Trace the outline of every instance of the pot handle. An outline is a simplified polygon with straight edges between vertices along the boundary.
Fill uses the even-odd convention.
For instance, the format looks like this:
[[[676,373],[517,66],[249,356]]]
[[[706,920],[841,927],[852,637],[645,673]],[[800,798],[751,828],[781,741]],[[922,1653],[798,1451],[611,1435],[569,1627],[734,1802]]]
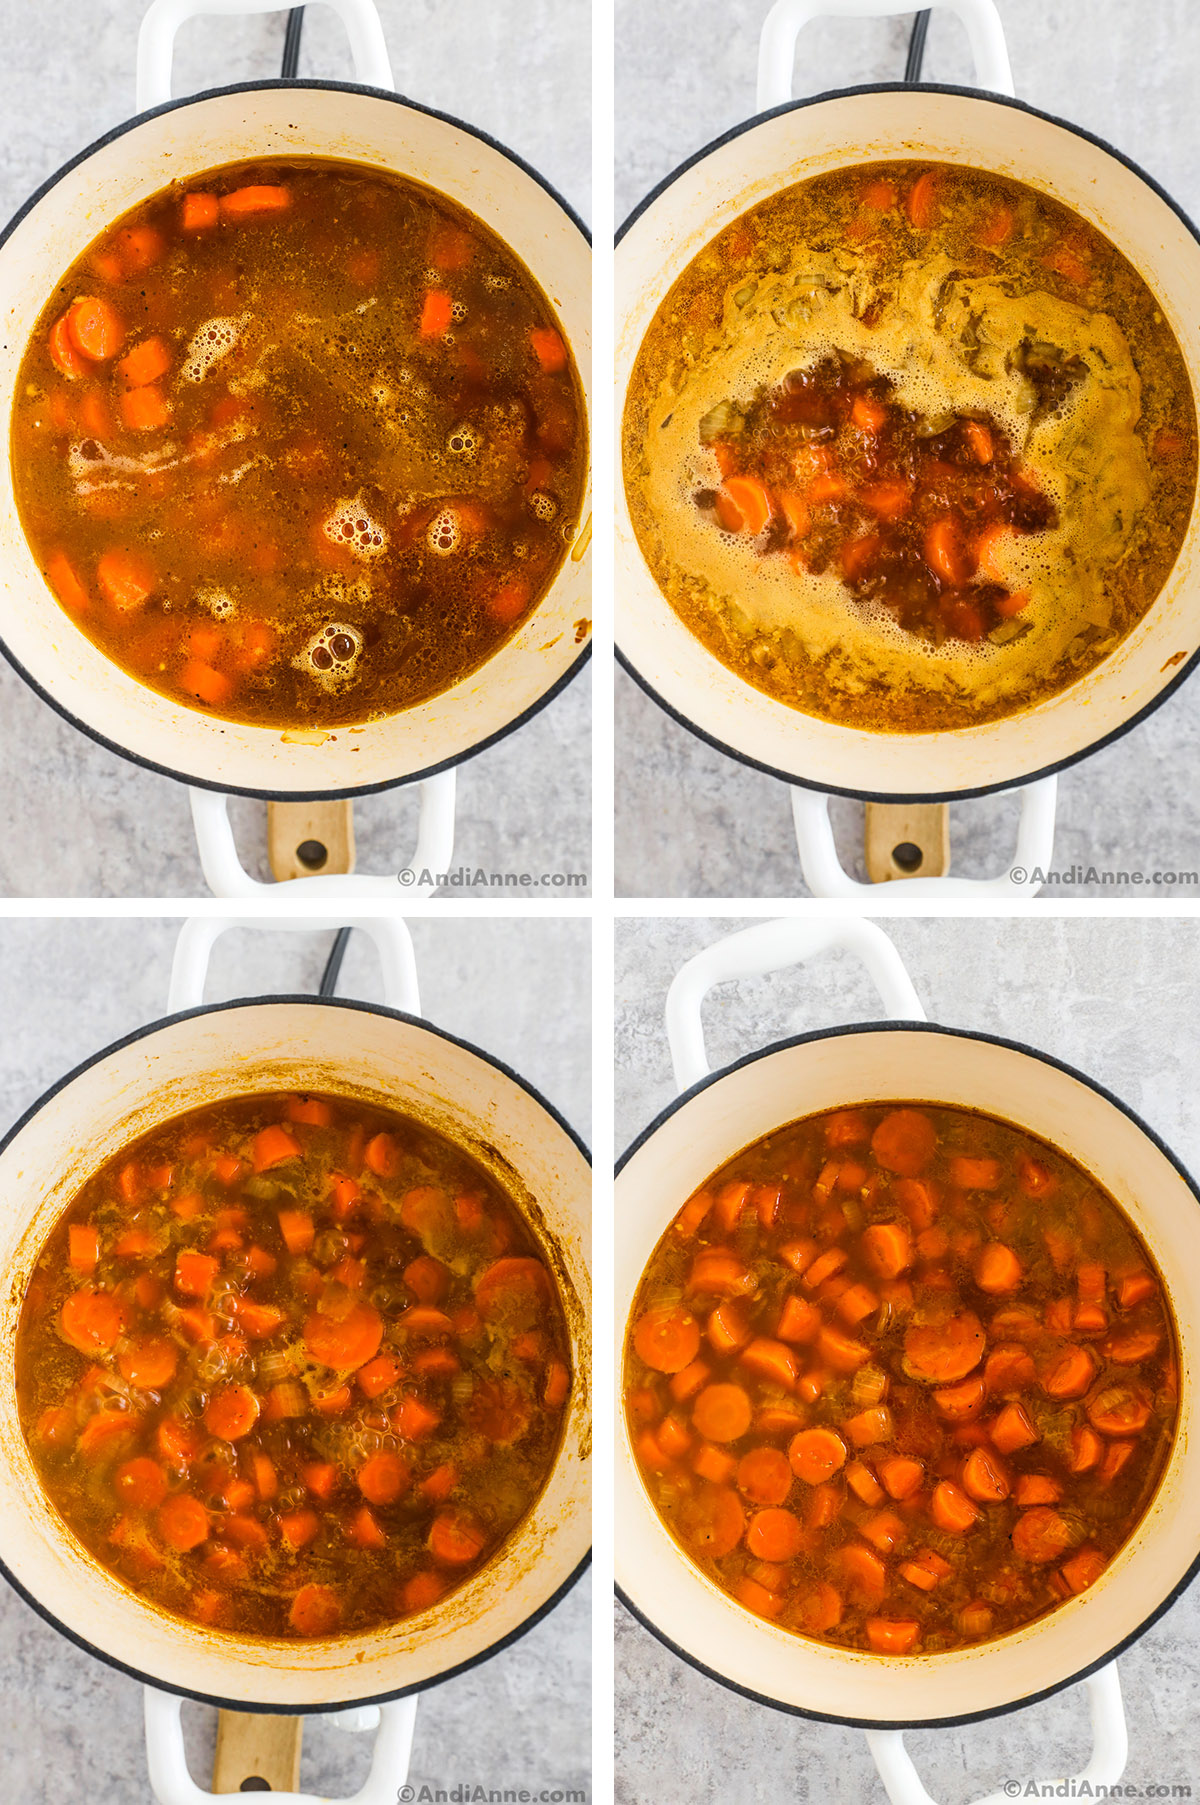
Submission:
[[[136,107],[140,113],[170,102],[174,41],[181,24],[199,15],[235,16],[289,10],[284,0],[153,0],[141,23],[137,53]],[[373,0],[324,0],[343,20],[350,43],[356,79],[360,84],[393,91],[394,82],[382,27]]]
[[[1043,880],[1030,881],[1031,872],[1048,870],[1053,856],[1057,779],[1053,775],[1020,787],[1021,810],[1014,854],[1004,873],[994,878],[916,877],[903,879],[900,888],[905,899],[938,896],[1017,896],[1018,900],[1036,894]],[[838,857],[828,812],[829,797],[825,792],[791,786],[794,827],[804,880],[815,897],[823,898],[877,897],[880,885],[856,881],[845,872]]]
[[[362,1787],[344,1801],[344,1805],[394,1805],[406,1781],[410,1763],[417,1699],[413,1696],[370,1707],[361,1707],[329,1714],[331,1721],[347,1732],[376,1730],[370,1771]],[[149,1781],[158,1805],[212,1805],[212,1800],[245,1801],[246,1791],[214,1793],[195,1784],[188,1767],[181,1723],[181,1698],[146,1686],[144,1690],[144,1717]],[[270,1793],[277,1805],[332,1805],[309,1794],[289,1791]]]
[[[450,869],[455,833],[456,770],[451,769],[422,780],[418,786],[420,809],[417,840],[410,862],[402,868],[403,875],[378,876],[350,874],[315,875],[285,880],[287,899],[300,895],[327,898],[397,896],[402,884],[405,895],[427,896],[436,886],[432,879]],[[282,892],[285,887],[276,881],[263,882],[252,877],[242,866],[228,815],[228,797],[224,792],[188,787],[193,823],[204,878],[214,897],[238,899]],[[419,881],[423,872],[430,872],[431,882],[423,884]]]
[[[1127,1763],[1128,1745],[1125,1717],[1117,1666],[1113,1661],[1088,1677],[1084,1683],[1088,1694],[1093,1740],[1092,1755],[1085,1769],[1071,1780],[1039,1781],[1010,1779],[1002,1789],[978,1801],[976,1805],[1005,1805],[1012,1799],[1033,1796],[1105,1797],[1120,1779]],[[936,1805],[920,1779],[900,1731],[866,1731],[866,1739],[891,1805]]]
[[[803,27],[820,17],[861,18],[912,13],[912,0],[776,0],[764,22],[760,38],[757,86],[757,108],[761,113],[792,101],[796,39]],[[1014,95],[1013,79],[1002,24],[994,0],[933,0],[962,19],[969,38],[979,87],[1007,96]]]
[[[185,919],[176,944],[168,995],[168,1014],[202,1006],[211,952],[218,938],[231,928],[250,928],[274,931],[332,931],[346,925],[344,920],[289,916],[283,918],[203,916]],[[382,968],[384,997],[388,1006],[412,1015],[421,1014],[414,951],[408,927],[399,916],[357,917],[352,923],[375,940]]]
[[[805,917],[767,920],[723,938],[691,958],[674,977],[666,1000],[666,1026],[677,1089],[684,1092],[710,1071],[704,1040],[702,1006],[705,996],[716,984],[769,973],[810,959],[829,949],[843,947],[857,955],[874,980],[889,1019],[925,1021],[925,1013],[895,945],[875,923],[856,917],[822,918]]]

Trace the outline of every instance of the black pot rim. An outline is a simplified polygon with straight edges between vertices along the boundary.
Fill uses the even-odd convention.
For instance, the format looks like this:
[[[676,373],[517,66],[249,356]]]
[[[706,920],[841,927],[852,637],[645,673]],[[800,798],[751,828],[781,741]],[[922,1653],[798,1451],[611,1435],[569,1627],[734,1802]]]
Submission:
[[[0,1551],[0,1575],[44,1622],[83,1652],[152,1689],[226,1710],[293,1716],[310,1716],[385,1703],[427,1691],[480,1665],[509,1648],[531,1630],[567,1595],[591,1564],[590,1548],[565,1580],[532,1613],[502,1637],[458,1664],[408,1685],[323,1705],[257,1702],[241,1698],[226,1698],[162,1680],[117,1658],[65,1624],[16,1577]],[[169,1013],[122,1036],[86,1058],[50,1085],[0,1138],[0,1156],[43,1108],[78,1078],[109,1057],[165,1029],[195,1018],[247,1008],[304,1005],[382,1016],[428,1032],[488,1064],[524,1091],[562,1130],[590,1166],[592,1157],[584,1141],[553,1104],[503,1060],[416,1014],[361,1000],[299,993],[285,993],[260,996],[246,996]]]
[[[846,1036],[892,1032],[932,1034],[993,1045],[1026,1056],[1082,1084],[1126,1117],[1173,1167],[1200,1207],[1200,1185],[1157,1133],[1115,1093],[1074,1066],[1027,1043],[1002,1036],[925,1021],[885,1020],[831,1026],[785,1037],[749,1053],[697,1081],[666,1105],[626,1148],[614,1167],[617,1177],[646,1142],[686,1104],[733,1073],[793,1047]],[[868,1730],[898,1730],[954,1727],[1005,1716],[1042,1701],[1083,1680],[1115,1660],[1143,1636],[1183,1594],[1200,1570],[1199,1551],[1183,1575],[1135,1629],[1081,1668],[1046,1687],[1014,1701],[956,1715],[900,1719],[862,1718],[847,1714],[822,1712],[784,1702],[739,1684],[703,1662],[658,1627],[642,1605],[636,1604],[621,1586],[614,1588],[620,1601],[646,1630],[687,1664],[739,1696],[789,1716]]]
[[[452,769],[482,753],[519,729],[549,704],[581,670],[591,653],[590,640],[552,684],[508,723],[464,750],[403,776],[336,788],[299,790],[228,784],[184,772],[125,747],[77,716],[30,673],[0,635],[0,654],[35,694],[69,724],[109,752],[154,773],[194,788],[261,800],[303,802],[360,798],[419,782]],[[573,207],[544,176],[518,154],[481,129],[447,112],[421,104],[397,92],[361,84],[328,80],[271,78],[210,88],[138,113],[108,130],[59,167],[26,200],[0,231],[0,250],[24,219],[64,178],[100,150],[152,118],[222,97],[276,89],[329,91],[387,101],[447,124],[488,146],[533,180],[561,209],[590,247],[591,232]]]
[[[1143,723],[1175,692],[1200,664],[1200,646],[1176,671],[1169,681],[1135,714],[1083,748],[1027,774],[969,787],[919,791],[878,791],[817,782],[755,758],[704,729],[661,696],[651,681],[640,673],[626,653],[616,647],[616,660],[641,689],[678,725],[725,756],[787,784],[818,793],[877,803],[952,802],[979,798],[1021,788],[1066,770],[1112,745]],[[772,119],[831,101],[888,93],[935,94],[961,97],[1027,114],[1079,137],[1108,155],[1139,179],[1171,210],[1199,245],[1200,229],[1165,189],[1136,162],[1099,135],[1026,102],[968,86],[943,83],[884,82],[831,89],[760,112],[724,132],[692,154],[655,185],[626,218],[615,235],[618,246],[639,219],[683,175],[718,150]],[[885,755],[889,735],[879,734],[880,752]]]

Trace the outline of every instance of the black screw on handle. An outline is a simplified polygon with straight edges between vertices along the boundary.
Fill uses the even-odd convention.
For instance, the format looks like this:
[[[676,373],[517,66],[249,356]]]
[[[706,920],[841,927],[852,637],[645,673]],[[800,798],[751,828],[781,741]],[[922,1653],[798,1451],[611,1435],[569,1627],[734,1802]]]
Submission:
[[[328,850],[324,843],[315,839],[306,839],[296,847],[296,858],[307,868],[314,871],[318,870],[328,861]]]
[[[266,1779],[258,1775],[252,1775],[243,1780],[239,1788],[241,1793],[262,1792],[272,1792],[272,1788]]]
[[[910,875],[920,868],[925,854],[919,846],[911,842],[901,842],[892,849],[891,860],[904,872]]]

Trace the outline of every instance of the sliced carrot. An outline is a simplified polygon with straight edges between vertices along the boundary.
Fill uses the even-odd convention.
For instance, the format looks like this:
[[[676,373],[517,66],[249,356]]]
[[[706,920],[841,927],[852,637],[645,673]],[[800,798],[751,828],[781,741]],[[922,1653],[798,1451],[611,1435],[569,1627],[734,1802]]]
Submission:
[[[853,425],[869,436],[877,436],[887,422],[888,412],[886,404],[864,394],[857,394],[853,402],[850,417]]]
[[[1063,1399],[1079,1398],[1088,1390],[1096,1374],[1096,1361],[1087,1348],[1078,1346],[1067,1346],[1055,1353],[1044,1365],[1041,1372],[1041,1386],[1048,1396]]]
[[[878,1311],[880,1302],[879,1297],[864,1284],[856,1283],[848,1285],[836,1300],[836,1312],[849,1327],[853,1327]]]
[[[1011,1482],[1006,1469],[998,1456],[979,1446],[968,1457],[963,1466],[962,1473],[963,1488],[973,1498],[982,1503],[1001,1502],[1010,1494]]]
[[[149,1337],[123,1346],[118,1356],[118,1369],[127,1382],[139,1389],[160,1391],[168,1385],[177,1371],[179,1360],[179,1351],[175,1344],[163,1337]]]
[[[1096,1429],[1106,1436],[1123,1437],[1140,1433],[1146,1426],[1152,1414],[1152,1405],[1149,1395],[1138,1386],[1118,1385],[1104,1389],[1086,1405],[1089,1422]]]
[[[219,208],[221,218],[235,222],[258,216],[275,214],[287,210],[291,203],[291,192],[285,185],[251,184],[220,197]]]
[[[909,222],[914,228],[924,231],[931,228],[936,218],[938,177],[936,171],[929,169],[920,175],[905,197],[904,210]]]
[[[991,1425],[989,1432],[993,1445],[1002,1453],[1011,1455],[1024,1447],[1031,1446],[1040,1439],[1041,1435],[1021,1403],[1015,1401],[1006,1405]]]
[[[138,342],[117,364],[117,372],[128,386],[133,388],[156,382],[171,366],[171,354],[163,339],[156,335]]]
[[[113,1491],[123,1504],[138,1510],[155,1511],[165,1498],[167,1490],[166,1474],[158,1463],[146,1456],[138,1456],[117,1467],[112,1478]]]
[[[819,1636],[838,1626],[843,1616],[843,1602],[841,1596],[833,1586],[823,1581],[818,1581],[793,1599],[792,1616],[797,1628],[803,1633],[812,1636]]]
[[[333,1463],[324,1461],[306,1463],[301,1469],[301,1476],[306,1488],[312,1495],[325,1501],[331,1497],[337,1483],[338,1469]]]
[[[871,1350],[868,1345],[849,1336],[835,1326],[825,1325],[819,1331],[816,1344],[816,1350],[821,1359],[837,1373],[852,1373],[870,1358]]]
[[[875,1129],[871,1144],[876,1160],[889,1171],[907,1177],[917,1177],[933,1156],[937,1143],[936,1131],[929,1116],[918,1110],[903,1108],[889,1112]]]
[[[553,374],[565,370],[567,363],[566,347],[559,332],[551,328],[536,326],[530,329],[530,341],[539,365],[544,372]]]
[[[742,1494],[753,1503],[762,1506],[780,1506],[784,1504],[792,1488],[793,1476],[789,1461],[780,1450],[768,1447],[758,1447],[744,1455],[737,1466],[737,1487]]]
[[[178,1552],[186,1552],[204,1542],[209,1535],[210,1521],[208,1513],[200,1502],[188,1493],[178,1493],[165,1500],[158,1510],[156,1520],[158,1532],[163,1541]]]
[[[400,1455],[392,1450],[381,1450],[368,1458],[357,1473],[357,1484],[364,1497],[371,1503],[382,1506],[393,1503],[411,1488],[411,1472]]]
[[[832,1563],[845,1582],[847,1590],[857,1602],[869,1606],[879,1603],[883,1598],[887,1582],[887,1570],[884,1562],[874,1550],[862,1542],[849,1542],[838,1549],[832,1557]]]
[[[639,1357],[654,1370],[673,1374],[681,1371],[696,1359],[700,1345],[700,1328],[693,1316],[680,1305],[668,1304],[652,1307],[640,1317],[634,1332],[634,1347]]]
[[[337,1627],[343,1611],[335,1593],[328,1586],[312,1583],[304,1586],[297,1592],[289,1611],[289,1624],[300,1634],[311,1637],[328,1635]]]
[[[726,478],[718,497],[717,510],[722,525],[729,531],[744,531],[753,537],[761,533],[770,520],[772,509],[771,498],[765,486],[754,476],[732,475]]]
[[[776,1331],[779,1340],[804,1345],[815,1340],[823,1324],[822,1314],[816,1306],[793,1293],[785,1298]]]
[[[741,1348],[749,1342],[752,1332],[751,1325],[743,1305],[737,1299],[727,1299],[709,1314],[705,1331],[706,1337],[715,1351],[720,1354],[728,1354]]]
[[[1015,227],[1015,217],[1011,208],[1003,204],[997,204],[981,225],[977,234],[979,243],[989,248],[999,248],[1008,242],[1012,235]]]
[[[316,1512],[308,1507],[301,1507],[282,1514],[279,1519],[279,1527],[283,1540],[294,1550],[298,1550],[315,1540],[320,1531],[320,1520]]]
[[[909,510],[912,500],[912,490],[909,484],[901,480],[884,480],[865,485],[859,489],[857,498],[860,503],[882,519],[893,520],[902,518]]]
[[[711,1369],[703,1360],[695,1360],[671,1377],[669,1389],[675,1402],[683,1402],[700,1390],[711,1376]]]
[[[424,291],[418,327],[419,334],[424,337],[437,338],[444,336],[452,323],[453,313],[453,299],[446,291],[429,289]]]
[[[1014,1291],[1020,1286],[1023,1276],[1021,1262],[1011,1248],[1000,1242],[992,1241],[982,1248],[977,1256],[974,1267],[975,1281],[979,1288],[993,1295]]]
[[[808,1267],[803,1278],[804,1288],[811,1290],[815,1290],[834,1274],[838,1272],[847,1264],[848,1256],[846,1250],[840,1247],[832,1247],[822,1254]]]
[[[1043,265],[1078,286],[1086,285],[1091,279],[1092,272],[1087,263],[1070,244],[1063,241],[1055,245],[1040,258]]]
[[[311,1358],[339,1372],[355,1371],[377,1355],[383,1334],[383,1321],[378,1311],[368,1302],[356,1302],[341,1319],[318,1311],[308,1315],[304,1327],[304,1341]]]
[[[367,1168],[377,1176],[385,1179],[397,1176],[401,1164],[399,1144],[394,1136],[385,1132],[374,1136],[368,1141],[364,1150],[364,1160]]]
[[[963,1311],[942,1322],[911,1326],[905,1333],[904,1358],[906,1369],[913,1377],[932,1383],[949,1383],[965,1378],[979,1363],[985,1347],[985,1338],[982,1325],[973,1313]]]
[[[846,1447],[840,1436],[831,1429],[822,1426],[802,1430],[793,1437],[788,1450],[788,1458],[793,1472],[807,1484],[817,1486],[828,1480],[844,1466],[846,1459]]]
[[[219,1270],[220,1263],[215,1257],[190,1249],[183,1249],[177,1256],[174,1277],[175,1288],[185,1296],[203,1297],[207,1295]]]
[[[237,1303],[237,1316],[240,1329],[251,1340],[269,1339],[286,1320],[284,1312],[277,1306],[264,1303],[244,1296]]]
[[[753,1414],[749,1396],[743,1387],[732,1383],[718,1383],[707,1387],[699,1393],[693,1408],[693,1422],[699,1433],[707,1440],[719,1443],[737,1440],[749,1430]]]
[[[1037,1564],[1047,1564],[1057,1560],[1071,1547],[1076,1535],[1065,1518],[1049,1506],[1037,1506],[1020,1514],[1012,1532],[1012,1546],[1019,1558]]]
[[[885,1406],[874,1406],[852,1416],[845,1421],[844,1426],[847,1435],[855,1447],[869,1446],[891,1439],[894,1429],[891,1411]]]
[[[171,414],[171,405],[160,389],[151,383],[146,386],[127,389],[120,397],[119,406],[123,423],[132,431],[145,432],[160,431],[167,423]]]
[[[204,1424],[215,1438],[231,1441],[241,1439],[253,1429],[260,1412],[259,1400],[247,1385],[241,1384],[230,1384],[215,1392],[210,1398],[204,1413]]]
[[[126,612],[140,608],[157,587],[157,579],[152,565],[143,555],[124,548],[113,548],[101,554],[97,564],[97,582],[103,596],[116,609]]]
[[[99,1234],[95,1224],[83,1224],[70,1224],[68,1232],[68,1262],[73,1271],[92,1271],[99,1260]]]
[[[748,1550],[759,1559],[779,1563],[791,1561],[801,1550],[805,1542],[805,1533],[798,1519],[789,1511],[779,1508],[766,1508],[756,1512],[751,1518],[745,1534],[745,1543]]]
[[[441,1513],[435,1518],[430,1531],[428,1542],[431,1554],[439,1564],[451,1566],[466,1566],[477,1560],[486,1544],[485,1532],[467,1518],[453,1513]]]
[[[931,1514],[938,1527],[950,1533],[961,1534],[968,1532],[980,1520],[981,1512],[965,1492],[951,1482],[943,1480],[935,1486],[931,1500]]]
[[[725,1485],[734,1476],[738,1462],[725,1450],[704,1442],[692,1459],[692,1468],[701,1477],[717,1485]]]
[[[77,380],[91,374],[94,367],[91,361],[81,353],[70,330],[70,309],[55,322],[49,333],[48,346],[51,360],[59,371],[70,380]]]
[[[184,232],[195,232],[210,229],[217,224],[219,215],[219,198],[211,193],[189,192],[183,196],[181,210],[181,227]]]
[[[955,589],[963,587],[972,577],[975,567],[974,556],[964,542],[955,523],[951,519],[942,518],[931,523],[926,532],[924,542],[924,558],[931,570],[948,586]]]
[[[740,1362],[759,1377],[764,1378],[786,1390],[790,1390],[798,1377],[799,1369],[796,1357],[789,1348],[780,1341],[760,1337],[755,1339],[741,1352]]]
[[[987,1383],[983,1377],[976,1375],[955,1386],[939,1389],[933,1393],[933,1400],[940,1414],[948,1420],[955,1422],[965,1422],[973,1420],[981,1411],[988,1393]]]
[[[117,1301],[107,1292],[86,1287],[69,1294],[62,1306],[59,1319],[62,1337],[80,1351],[89,1355],[107,1351],[116,1341],[123,1327],[122,1311]]]
[[[687,1284],[689,1292],[728,1297],[747,1295],[757,1289],[757,1282],[743,1261],[725,1248],[710,1248],[699,1252],[692,1264]]]
[[[879,1461],[877,1467],[879,1479],[888,1495],[898,1501],[912,1497],[922,1488],[924,1481],[924,1469],[920,1460],[906,1455],[895,1455]]]
[[[1028,1473],[1019,1475],[1013,1494],[1016,1505],[1021,1509],[1040,1504],[1053,1504],[1059,1502],[1063,1494],[1063,1485],[1049,1475]]]
[[[1061,1571],[1072,1592],[1079,1593],[1095,1582],[1108,1564],[1107,1557],[1097,1548],[1085,1547],[1063,1564]]]
[[[300,1156],[302,1151],[300,1144],[292,1134],[280,1124],[270,1124],[256,1134],[252,1146],[252,1161],[255,1173],[260,1174],[286,1161]]]
[[[125,337],[125,327],[115,308],[103,298],[84,296],[73,301],[66,315],[67,331],[76,349],[94,362],[107,362],[120,351]]]
[[[917,1620],[876,1618],[866,1619],[865,1627],[868,1643],[874,1652],[896,1656],[908,1654],[920,1638],[920,1624]]]

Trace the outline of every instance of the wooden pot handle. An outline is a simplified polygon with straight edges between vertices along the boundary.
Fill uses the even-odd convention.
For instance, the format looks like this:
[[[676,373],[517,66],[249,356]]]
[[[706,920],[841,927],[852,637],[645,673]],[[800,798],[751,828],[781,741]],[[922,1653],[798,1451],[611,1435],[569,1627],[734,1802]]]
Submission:
[[[272,876],[281,881],[310,876],[352,873],[355,866],[355,845],[353,803],[347,799],[311,802],[268,802],[268,852]]]
[[[946,875],[950,867],[949,806],[942,803],[892,804],[866,803],[864,834],[865,862],[869,880],[879,882]]]
[[[216,1794],[241,1792],[244,1786],[248,1796],[256,1792],[293,1793],[298,1790],[303,1729],[303,1716],[262,1715],[221,1709],[219,1713],[212,1791]],[[246,1781],[257,1781],[261,1784],[246,1786]]]

